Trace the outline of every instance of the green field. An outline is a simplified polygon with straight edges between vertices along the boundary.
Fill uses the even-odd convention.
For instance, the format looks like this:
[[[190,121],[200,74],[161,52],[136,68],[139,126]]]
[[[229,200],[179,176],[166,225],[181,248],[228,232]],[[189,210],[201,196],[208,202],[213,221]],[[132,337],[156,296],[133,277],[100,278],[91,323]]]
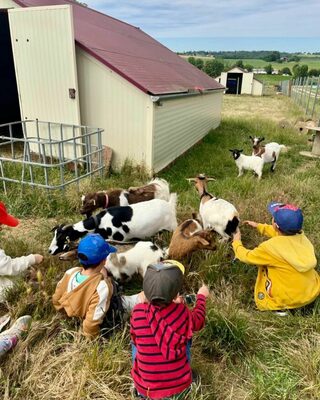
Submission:
[[[64,193],[57,192],[48,196],[46,191],[23,189],[13,184],[7,184],[8,195],[2,195],[2,200],[8,205],[9,211],[21,219],[19,227],[1,231],[1,247],[11,256],[21,256],[31,252],[45,254],[44,262],[37,267],[42,273],[42,278],[35,278],[34,273],[18,278],[16,285],[7,295],[7,300],[0,309],[0,316],[9,311],[13,319],[25,314],[32,314],[33,324],[27,337],[19,343],[15,350],[0,360],[0,398],[6,400],[129,400],[131,358],[129,327],[116,333],[106,341],[97,339],[91,342],[81,336],[78,321],[56,313],[51,304],[51,297],[56,285],[66,270],[77,263],[63,263],[56,257],[48,256],[48,247],[53,235],[50,229],[58,223],[70,223],[82,220],[79,211],[81,194],[99,189],[135,186],[146,182],[148,178],[143,168],[127,165],[121,171],[103,179],[96,179],[82,183],[80,192],[70,186]],[[196,291],[203,280],[210,286],[211,294],[207,307],[206,327],[193,337],[192,354],[192,368],[202,382],[193,388],[189,400],[320,400],[320,298],[312,315],[280,317],[268,312],[257,312],[253,298],[253,290],[257,272],[255,267],[233,261],[234,255],[229,243],[217,243],[217,251],[199,251],[186,260],[185,293]],[[208,190],[216,196],[232,202],[238,209],[242,220],[272,221],[266,207],[269,201],[278,200],[300,205],[304,211],[305,219],[304,230],[314,245],[318,260],[320,256],[320,223],[319,200],[320,160],[301,157],[298,151],[311,149],[307,135],[300,134],[292,127],[303,114],[286,96],[224,96],[221,125],[158,176],[168,180],[172,191],[178,193],[178,221],[182,221],[199,209],[199,197],[194,187],[185,180],[202,172],[217,179],[210,183]],[[237,148],[244,149],[244,154],[251,154],[249,135],[264,135],[267,142],[274,141],[287,145],[288,151],[281,154],[274,174],[266,165],[260,182],[248,170],[241,178],[237,178],[238,171],[228,149]],[[263,238],[247,226],[241,226],[243,242],[249,248],[256,246]],[[143,282],[138,278],[124,286],[127,293],[139,290]],[[168,246],[170,234],[159,234],[160,243]],[[286,119],[286,129],[278,122]]]
[[[309,69],[320,69],[320,57],[310,56],[302,56],[300,62],[282,62],[284,63],[269,62],[259,59],[242,59],[244,65],[249,64],[256,68],[263,68],[270,63],[274,69],[281,69],[287,66],[292,71],[293,66],[297,64],[307,64]],[[227,67],[229,65],[230,67],[240,59],[221,59]],[[196,58],[200,58],[204,60],[204,61],[212,59],[212,57],[194,57]],[[183,56],[183,58],[188,58],[188,56]]]
[[[281,69],[285,67],[289,67],[292,71],[293,66],[297,64],[307,64],[309,68],[309,70],[312,69],[320,69],[320,57],[302,57],[300,61],[298,62],[282,62],[284,63],[268,62],[263,60],[257,59],[244,59],[242,60],[244,64],[249,64],[253,66],[255,68],[264,68],[267,64],[272,64],[273,68],[276,69]],[[224,63],[232,65],[238,61],[237,59],[223,59]]]

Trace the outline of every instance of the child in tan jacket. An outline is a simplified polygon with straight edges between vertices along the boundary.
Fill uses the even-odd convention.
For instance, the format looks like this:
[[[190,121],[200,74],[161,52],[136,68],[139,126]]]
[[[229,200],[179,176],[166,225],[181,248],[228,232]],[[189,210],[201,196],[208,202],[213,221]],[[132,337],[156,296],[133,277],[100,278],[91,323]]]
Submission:
[[[108,310],[113,293],[113,286],[111,278],[108,277],[104,267],[106,259],[109,254],[118,251],[115,247],[111,246],[98,234],[89,234],[80,241],[78,248],[78,256],[81,267],[69,269],[58,284],[52,299],[54,307],[58,310],[64,310],[69,317],[80,317],[83,321],[83,334],[89,338],[93,338],[99,335],[101,326]],[[122,296],[122,306],[125,311],[131,311],[134,305],[144,300],[143,294],[142,295]]]

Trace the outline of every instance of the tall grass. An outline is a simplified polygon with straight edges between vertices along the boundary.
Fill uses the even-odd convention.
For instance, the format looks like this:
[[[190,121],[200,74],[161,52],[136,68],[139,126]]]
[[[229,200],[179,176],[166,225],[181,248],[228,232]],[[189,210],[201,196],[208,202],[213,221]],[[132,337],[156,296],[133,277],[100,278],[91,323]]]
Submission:
[[[256,274],[255,267],[233,261],[233,254],[229,244],[219,244],[215,252],[206,251],[195,253],[186,265],[185,291],[196,291],[203,280],[211,287],[206,328],[194,337],[192,367],[200,378],[201,384],[193,388],[191,398],[199,400],[295,400],[315,400],[320,398],[320,346],[319,342],[320,322],[319,316],[320,300],[314,314],[308,317],[292,316],[282,319],[270,313],[260,313],[255,310],[253,291]],[[307,138],[290,129],[282,129],[277,122],[281,117],[293,122],[299,115],[299,110],[291,106],[287,99],[278,97],[255,100],[249,97],[228,96],[225,100],[224,116],[221,126],[204,138],[201,142],[159,175],[169,181],[173,191],[178,191],[178,218],[182,220],[198,209],[199,201],[196,190],[184,179],[203,172],[218,179],[209,185],[209,190],[217,196],[231,201],[239,209],[241,218],[267,222],[271,220],[265,207],[270,200],[277,199],[302,205],[305,215],[305,232],[314,243],[318,259],[320,255],[320,239],[317,228],[320,224],[318,200],[320,196],[320,161],[303,158],[298,152],[310,146]],[[89,342],[78,334],[79,321],[58,316],[52,308],[50,299],[56,284],[70,264],[63,264],[53,257],[46,256],[44,263],[39,266],[43,277],[39,281],[32,272],[18,279],[15,287],[8,293],[6,306],[14,318],[26,313],[33,314],[34,322],[29,334],[14,351],[0,361],[0,397],[4,399],[129,399],[131,359],[128,329],[118,332],[107,341],[98,340]],[[52,235],[49,230],[58,222],[75,222],[81,219],[78,213],[80,193],[91,190],[120,186],[124,187],[144,183],[147,178],[144,169],[127,164],[121,172],[103,180],[98,179],[81,183],[79,194],[76,187],[67,188],[65,192],[49,194],[44,191],[11,187],[2,199],[10,206],[10,211],[21,217],[21,226],[1,232],[3,249],[14,257],[34,251],[46,254]],[[288,146],[288,152],[281,154],[275,173],[271,173],[267,165],[260,183],[250,172],[237,179],[237,169],[228,148],[243,148],[246,155],[251,151],[248,135],[263,134],[267,141],[277,141]],[[248,227],[242,227],[243,241],[249,248],[256,245],[263,239]],[[136,280],[127,286],[128,293],[140,289],[142,281]],[[167,245],[171,236],[167,234],[160,238],[161,244]]]

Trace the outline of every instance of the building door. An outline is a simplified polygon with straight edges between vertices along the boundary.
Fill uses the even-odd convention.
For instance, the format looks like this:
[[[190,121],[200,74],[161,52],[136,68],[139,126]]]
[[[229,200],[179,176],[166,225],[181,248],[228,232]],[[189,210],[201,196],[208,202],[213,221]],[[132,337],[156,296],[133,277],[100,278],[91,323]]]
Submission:
[[[226,93],[229,94],[241,94],[242,84],[242,80],[243,74],[241,73],[228,73],[227,76],[227,89]]]
[[[77,77],[73,23],[71,8],[68,4],[60,6],[51,6],[9,9],[8,11],[13,57],[19,97],[20,109],[22,120],[38,120],[70,124],[80,124],[80,116],[79,97]]]
[[[15,72],[11,45],[9,24],[7,10],[0,10],[0,89],[0,125],[21,120],[19,102]],[[12,133],[14,137],[22,137],[21,125],[12,125]],[[0,135],[8,135],[8,128],[0,128]]]

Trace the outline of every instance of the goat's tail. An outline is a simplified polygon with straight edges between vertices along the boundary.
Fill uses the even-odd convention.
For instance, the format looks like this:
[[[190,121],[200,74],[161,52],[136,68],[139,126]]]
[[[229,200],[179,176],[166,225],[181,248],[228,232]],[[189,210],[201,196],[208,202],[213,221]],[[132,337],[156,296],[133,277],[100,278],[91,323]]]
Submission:
[[[284,145],[281,144],[280,147],[280,152],[287,152],[288,151],[288,147]]]
[[[171,209],[172,215],[172,231],[176,229],[177,225],[176,211],[177,201],[177,193],[171,193],[170,196],[169,200],[169,204]]]
[[[153,180],[148,183],[156,185],[155,198],[162,199],[166,201],[169,201],[170,197],[170,191],[168,182],[166,180],[159,178],[154,178]]]

